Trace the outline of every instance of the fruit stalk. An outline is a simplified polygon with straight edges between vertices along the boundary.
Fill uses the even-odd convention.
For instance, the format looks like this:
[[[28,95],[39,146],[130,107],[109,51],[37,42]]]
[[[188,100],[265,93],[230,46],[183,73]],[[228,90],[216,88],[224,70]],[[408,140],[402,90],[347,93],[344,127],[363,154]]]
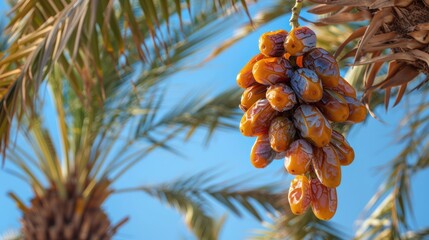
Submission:
[[[289,21],[292,27],[292,28],[296,28],[300,26],[298,22],[299,17],[302,6],[302,4],[303,0],[296,0],[295,3],[294,7],[292,9],[292,15]]]

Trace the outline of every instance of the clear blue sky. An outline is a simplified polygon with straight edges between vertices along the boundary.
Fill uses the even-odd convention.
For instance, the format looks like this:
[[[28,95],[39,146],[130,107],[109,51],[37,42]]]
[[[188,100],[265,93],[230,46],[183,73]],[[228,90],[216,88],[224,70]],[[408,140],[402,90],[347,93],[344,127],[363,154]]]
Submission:
[[[177,140],[176,146],[188,155],[184,159],[162,151],[156,151],[138,165],[115,185],[119,187],[127,187],[171,180],[179,176],[187,175],[207,169],[222,169],[225,174],[219,179],[229,179],[235,176],[255,176],[261,183],[280,181],[287,187],[291,178],[282,172],[282,161],[276,161],[267,168],[262,170],[254,169],[247,158],[254,139],[242,137],[238,129],[226,132],[217,132],[208,146],[204,146],[205,131],[199,131],[187,144]],[[339,224],[350,234],[356,229],[355,221],[360,215],[364,207],[375,191],[383,177],[376,168],[392,158],[399,149],[398,145],[392,145],[395,127],[404,113],[400,105],[386,113],[382,110],[378,111],[387,124],[383,124],[373,119],[354,128],[348,138],[351,145],[355,148],[356,158],[352,165],[343,168],[343,176],[341,185],[338,189],[339,204],[337,212],[332,221]],[[105,208],[114,223],[126,215],[132,219],[121,229],[115,239],[192,239],[192,235],[186,229],[179,214],[143,194],[137,193],[114,195],[106,202]],[[189,92],[197,90],[219,92],[235,85],[236,74],[241,68],[258,50],[258,38],[261,33],[282,28],[289,29],[287,15],[256,31],[203,67],[178,73],[172,77],[171,82],[176,84],[168,90],[172,99],[180,99]],[[11,199],[6,196],[7,192],[12,190],[28,202],[31,196],[30,189],[19,180],[0,170],[0,234],[11,229],[18,229],[20,216]],[[416,177],[412,187],[417,228],[429,225],[427,201],[429,196],[428,191],[420,191],[424,186],[429,171],[425,171]],[[220,239],[244,239],[261,225],[250,216],[239,218],[229,215]],[[251,7],[252,13],[267,5],[267,1]],[[244,14],[237,17],[236,26],[247,21]],[[224,38],[234,34],[231,27],[220,37]],[[0,0],[0,16],[4,16],[4,3]],[[212,49],[207,48],[197,57],[202,58]],[[226,210],[220,207],[215,209],[220,217]],[[212,47],[219,42],[213,42]]]

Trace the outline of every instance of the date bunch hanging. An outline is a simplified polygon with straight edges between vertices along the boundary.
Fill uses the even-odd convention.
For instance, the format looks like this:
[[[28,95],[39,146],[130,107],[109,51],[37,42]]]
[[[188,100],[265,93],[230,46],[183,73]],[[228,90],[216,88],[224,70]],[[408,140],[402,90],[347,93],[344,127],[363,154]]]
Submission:
[[[264,168],[275,159],[284,159],[284,166],[287,172],[295,176],[290,186],[288,198],[291,209],[294,214],[303,214],[310,206],[317,219],[328,220],[334,216],[337,206],[337,196],[336,189],[341,183],[341,167],[351,164],[354,159],[354,151],[343,135],[332,128],[333,123],[348,123],[352,124],[362,122],[366,117],[367,111],[364,105],[357,100],[356,91],[340,74],[339,68],[335,58],[324,49],[316,47],[316,35],[309,27],[293,27],[289,33],[284,30],[273,31],[262,34],[259,40],[259,53],[250,60],[237,75],[237,84],[244,90],[239,107],[245,112],[240,123],[240,130],[243,135],[257,138],[250,152],[250,162],[257,168]]]

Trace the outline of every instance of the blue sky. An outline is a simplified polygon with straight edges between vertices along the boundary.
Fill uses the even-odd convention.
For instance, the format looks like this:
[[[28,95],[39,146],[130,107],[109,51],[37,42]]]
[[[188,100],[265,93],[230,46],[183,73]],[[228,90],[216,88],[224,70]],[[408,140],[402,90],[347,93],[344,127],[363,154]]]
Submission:
[[[176,141],[174,145],[185,153],[187,157],[181,158],[163,151],[156,151],[141,162],[116,184],[116,187],[126,187],[163,182],[209,169],[219,169],[222,174],[219,179],[224,180],[239,176],[254,176],[256,180],[252,184],[258,183],[279,182],[287,186],[292,178],[282,171],[283,165],[282,161],[276,161],[267,168],[260,170],[252,168],[248,158],[254,139],[241,136],[237,124],[237,130],[217,132],[208,146],[204,145],[206,131],[200,131],[188,142]],[[349,135],[348,140],[355,150],[356,158],[352,165],[342,168],[342,182],[338,190],[339,203],[336,215],[331,221],[339,224],[351,235],[356,228],[355,222],[360,216],[366,204],[378,187],[384,176],[376,168],[391,159],[399,151],[401,146],[392,144],[398,122],[405,113],[400,105],[388,112],[379,109],[377,114],[388,123],[384,124],[371,118],[365,123],[355,127]],[[186,229],[179,214],[146,195],[137,192],[111,196],[104,206],[114,223],[129,215],[131,219],[120,231],[115,239],[192,239],[192,235]],[[256,31],[201,68],[180,72],[171,77],[169,93],[172,99],[178,100],[192,91],[210,91],[215,93],[234,86],[236,74],[247,61],[258,52],[258,38],[263,32],[280,29],[289,29],[288,16],[284,16]],[[20,216],[13,203],[5,194],[12,190],[28,202],[31,196],[30,189],[22,182],[4,171],[0,171],[0,234],[11,229],[18,229]],[[427,202],[429,195],[424,186],[428,171],[424,171],[415,178],[412,184],[415,214],[415,227],[429,226]],[[260,228],[260,224],[247,214],[240,219],[230,214],[222,232],[221,239],[244,239],[252,234],[254,230]],[[189,63],[203,59],[218,42],[214,42]],[[253,14],[269,3],[265,2],[250,7]],[[246,15],[236,16],[236,26],[247,21]],[[224,39],[233,34],[233,29],[229,27],[219,39]],[[220,217],[225,212],[224,208],[218,206],[214,211]],[[0,16],[4,16],[4,3],[0,0]]]

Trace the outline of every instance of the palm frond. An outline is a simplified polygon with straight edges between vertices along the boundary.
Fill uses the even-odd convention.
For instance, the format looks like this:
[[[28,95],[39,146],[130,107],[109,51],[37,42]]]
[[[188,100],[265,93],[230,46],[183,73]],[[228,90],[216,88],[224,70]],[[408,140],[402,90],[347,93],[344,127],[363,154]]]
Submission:
[[[171,152],[178,153],[169,143],[172,139],[183,137],[186,141],[193,135],[196,129],[207,128],[208,132],[206,139],[207,144],[215,130],[236,128],[235,123],[240,116],[237,108],[242,90],[235,88],[224,91],[211,98],[204,94],[182,101],[178,101],[178,104],[172,107],[171,110],[165,113],[160,112],[158,107],[161,95],[158,100],[146,101],[146,106],[140,109],[134,109],[133,111],[139,113],[143,113],[138,119],[137,124],[130,130],[134,132],[134,138],[131,142],[140,142],[145,141],[150,144],[145,148],[141,147],[128,155],[122,153],[112,159],[115,159],[111,166],[107,171],[122,169],[116,174],[115,179],[120,176],[135,164],[143,159],[147,154],[155,149],[160,147]]]
[[[342,51],[345,46],[352,47],[352,50],[346,51],[343,58],[350,58],[354,57],[354,64],[359,65],[366,65],[370,74],[365,74],[364,79],[364,87],[365,93],[363,97],[364,102],[369,102],[373,92],[376,90],[384,90],[386,96],[390,95],[391,90],[395,89],[397,95],[394,106],[398,104],[402,99],[408,87],[414,84],[415,80],[421,74],[427,75],[428,59],[429,54],[425,51],[427,42],[423,37],[424,35],[420,28],[427,23],[427,19],[414,18],[413,16],[422,12],[426,15],[427,9],[427,4],[423,1],[399,1],[395,2],[379,1],[327,1],[311,0],[312,2],[321,4],[313,8],[313,13],[325,15],[316,22],[320,25],[346,23],[368,21],[368,26],[363,26],[359,28],[355,28],[353,32],[340,46],[337,55]],[[379,68],[385,63],[389,63],[389,74],[378,83],[373,82],[374,79],[369,76],[377,76]],[[390,97],[386,97],[386,108],[389,106]],[[354,44],[349,44],[352,40]],[[398,7],[402,10],[397,11]]]
[[[274,223],[265,223],[265,229],[256,231],[256,235],[251,238],[257,240],[273,240],[290,239],[294,240],[309,239],[349,239],[346,233],[342,230],[340,226],[334,223],[318,220],[310,210],[302,215],[296,216],[290,210],[289,206],[285,206],[286,212],[278,217],[273,218]],[[287,200],[284,198],[285,205],[287,205]]]
[[[405,147],[398,153],[398,155],[383,167],[386,180],[368,204],[367,207],[367,214],[360,224],[360,228],[356,235],[356,239],[368,239],[387,238],[398,239],[410,231],[410,216],[413,216],[411,182],[414,175],[420,171],[428,167],[427,160],[427,147],[429,144],[429,139],[422,129],[427,129],[429,126],[428,120],[429,116],[427,100],[428,96],[426,90],[423,95],[411,94],[406,98],[410,103],[415,102],[415,98],[420,98],[420,104],[414,105],[404,105],[409,110],[398,128],[398,143],[405,143]]]
[[[283,205],[279,202],[280,196],[277,189],[272,186],[266,186],[254,188],[246,187],[247,179],[221,181],[217,180],[218,174],[211,172],[204,171],[187,177],[182,177],[170,182],[155,185],[141,186],[133,188],[119,189],[115,190],[115,193],[130,192],[141,191],[155,198],[180,212],[188,226],[199,239],[216,239],[214,233],[220,231],[213,220],[215,217],[213,206],[210,200],[215,200],[229,210],[238,216],[242,216],[243,212],[240,208],[244,210],[259,220],[263,220],[258,210],[261,207],[267,211],[273,213],[283,211]]]
[[[199,21],[207,22],[206,17],[215,15],[219,16],[227,13],[231,9],[237,9],[237,5],[246,6],[246,2],[237,0],[223,1],[186,1],[186,4],[181,1],[166,0],[158,1],[135,1],[131,0],[121,1],[96,1],[82,0],[41,2],[33,0],[14,2],[11,14],[11,19],[7,28],[10,44],[0,58],[0,78],[5,90],[0,93],[0,110],[1,146],[0,150],[4,151],[8,141],[9,130],[16,112],[19,120],[23,113],[23,108],[27,106],[31,109],[37,106],[36,101],[37,90],[41,83],[49,74],[53,68],[54,64],[59,65],[67,79],[75,89],[82,85],[91,86],[104,81],[107,76],[102,73],[102,56],[100,52],[106,52],[105,57],[111,58],[114,67],[123,65],[124,59],[128,60],[136,58],[150,65],[157,59],[161,59],[165,63],[171,60],[168,53],[170,48],[172,27],[180,22],[180,29],[184,29],[185,22],[189,21],[197,26]],[[103,99],[106,97],[102,89],[98,88]],[[77,81],[79,75],[82,82]]]
[[[417,240],[424,239],[428,237],[429,237],[429,228],[427,227],[417,231],[410,231],[403,234],[402,239],[411,240]]]

